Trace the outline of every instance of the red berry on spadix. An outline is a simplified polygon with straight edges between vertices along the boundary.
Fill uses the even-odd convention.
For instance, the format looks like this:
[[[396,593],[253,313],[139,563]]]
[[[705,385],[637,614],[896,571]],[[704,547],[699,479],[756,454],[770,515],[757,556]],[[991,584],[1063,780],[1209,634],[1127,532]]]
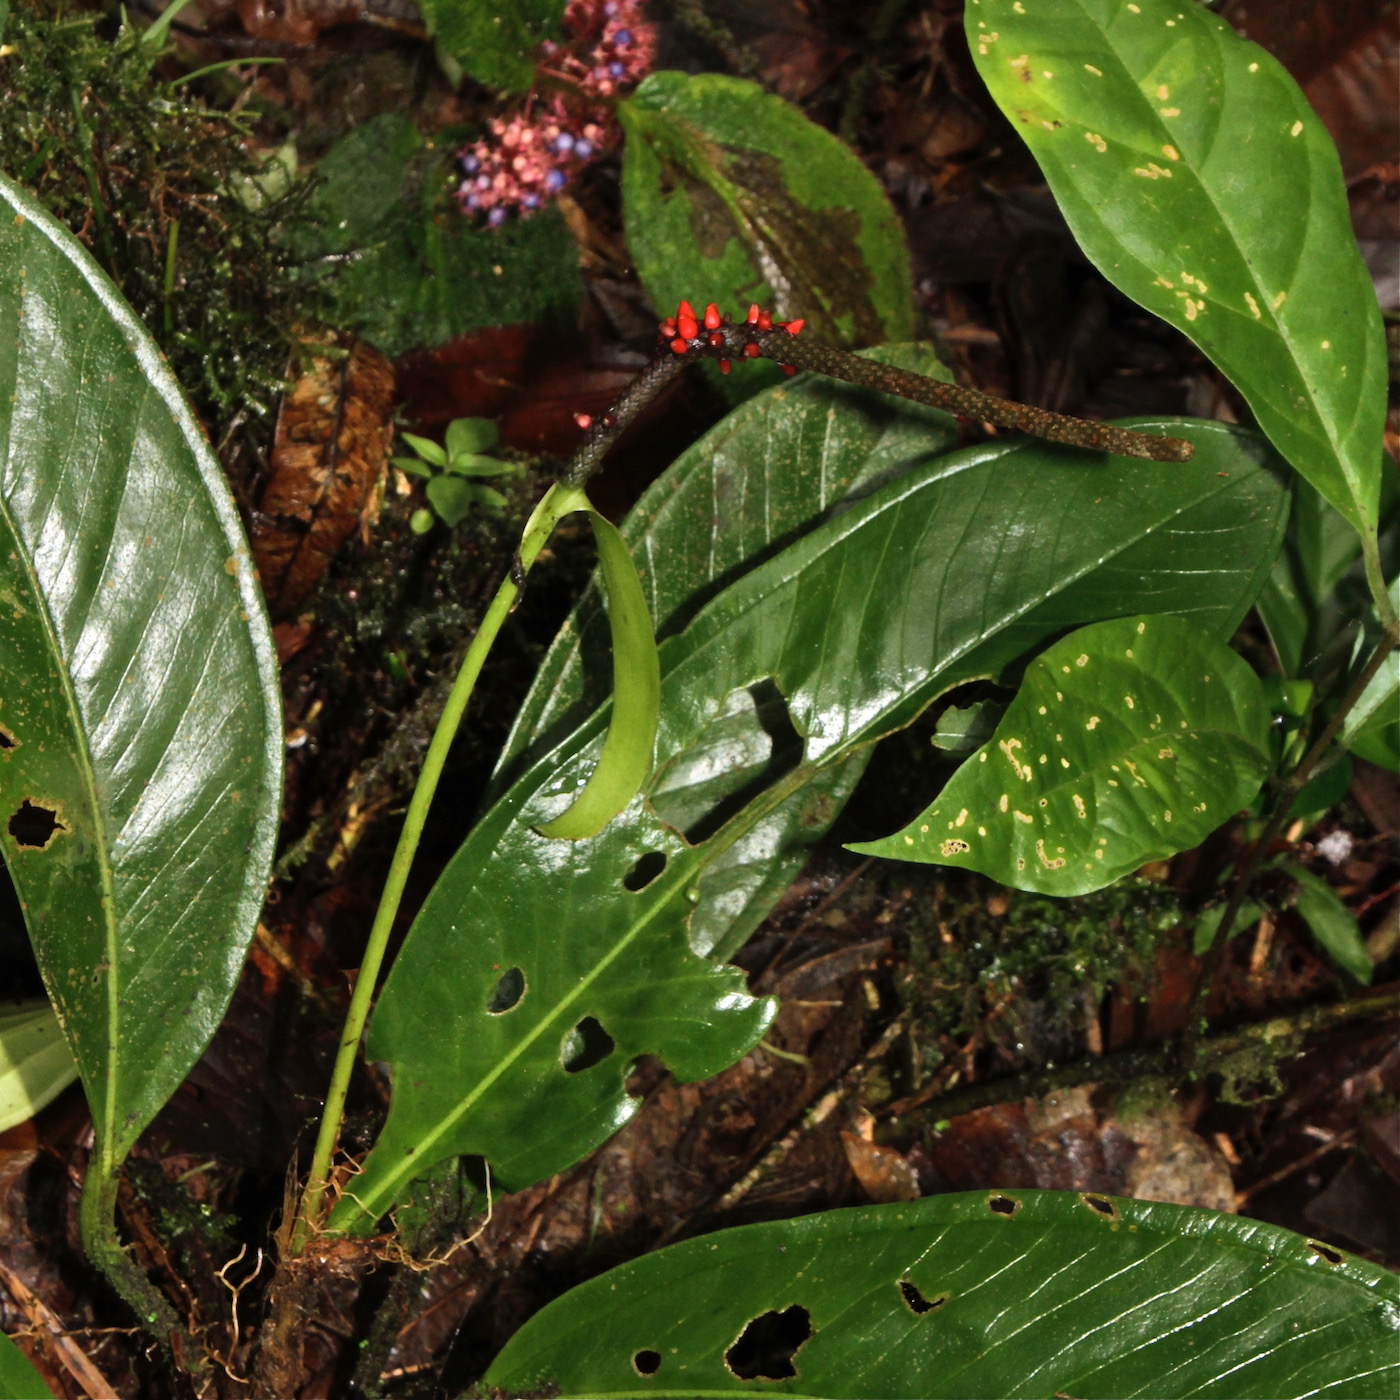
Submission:
[[[574,418],[579,428],[586,431],[592,426],[593,420],[589,414],[580,412],[574,414]]]
[[[682,301],[679,305],[676,316],[676,324],[679,336],[686,340],[694,339],[698,333],[699,327],[694,311],[687,301]]]
[[[721,316],[716,304],[711,303],[706,306],[704,314],[704,325],[707,330],[715,330],[721,325]]]
[[[805,319],[799,318],[786,323],[785,328],[790,335],[797,336],[805,326]]]
[[[687,340],[679,337],[677,337],[670,342],[670,347],[675,354],[685,354],[689,348]]]
[[[746,320],[748,324],[753,325],[758,323],[761,314],[761,308],[756,304],[751,304],[748,310]]]

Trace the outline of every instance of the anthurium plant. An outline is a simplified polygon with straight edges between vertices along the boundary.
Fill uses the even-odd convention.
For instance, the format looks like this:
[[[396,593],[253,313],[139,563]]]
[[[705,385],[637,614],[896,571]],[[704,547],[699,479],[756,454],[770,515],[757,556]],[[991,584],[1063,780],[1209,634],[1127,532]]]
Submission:
[[[1358,747],[1379,761],[1394,749],[1400,629],[1381,531],[1396,497],[1382,458],[1387,362],[1377,302],[1351,235],[1339,163],[1328,137],[1283,68],[1200,6],[1172,0],[970,0],[967,36],[989,90],[1030,147],[1086,256],[1127,296],[1189,336],[1242,393],[1254,426],[1186,418],[1088,423],[969,391],[906,333],[858,355],[841,347],[855,325],[907,322],[907,264],[878,189],[857,163],[833,259],[889,254],[860,289],[816,278],[802,307],[790,281],[728,305],[729,264],[766,269],[758,195],[715,153],[777,101],[736,80],[654,74],[624,105],[624,216],[643,277],[658,298],[682,266],[694,277],[636,381],[607,413],[582,418],[579,451],[539,502],[464,661],[424,762],[362,958],[308,1174],[288,1201],[254,1390],[292,1394],[284,1341],[337,1252],[392,1236],[420,1193],[459,1157],[479,1159],[483,1195],[522,1188],[578,1162],[629,1119],[628,1069],[653,1054],[682,1082],[719,1073],[756,1046],[776,1012],[728,963],[838,816],[877,745],[966,681],[1007,680],[1016,692],[1001,716],[954,726],[959,767],[916,818],[857,848],[879,858],[968,867],[1016,889],[1077,896],[1196,844],[1251,805],[1256,823],[1199,941],[1207,956],[1230,938],[1276,835],[1312,779]],[[0,419],[3,564],[0,837],[56,1015],[92,1108],[95,1142],[83,1199],[84,1243],[149,1331],[190,1363],[200,1348],[122,1247],[112,1218],[125,1157],[205,1047],[227,1007],[262,905],[277,823],[283,745],[273,643],[237,515],[215,459],[148,335],[78,243],[16,183],[0,181]],[[982,1191],[756,1225],[687,1241],[607,1273],[558,1300],[516,1334],[482,1382],[495,1395],[1381,1395],[1394,1391],[1400,1291],[1386,1270],[1270,1225],[1181,1207],[1047,1191]],[[491,646],[560,520],[585,515],[598,545],[599,575],[546,656],[498,764],[490,803],[417,911],[391,963],[390,940],[446,757]],[[669,380],[698,359],[737,379],[758,359],[783,371],[676,459],[619,527],[598,514],[586,490],[605,453]],[[480,479],[500,473],[491,425],[465,419],[401,460],[442,520],[497,500]],[[1318,576],[1289,517],[1322,520],[1368,587],[1343,665],[1315,676],[1316,616],[1337,599],[1290,583]],[[1230,641],[1256,606],[1291,672],[1289,741],[1278,742],[1278,700]],[[389,1113],[367,1153],[341,1141],[347,1092],[363,1058],[387,1069]],[[1303,879],[1297,897],[1335,958],[1361,981],[1370,974],[1354,919]],[[687,198],[715,206],[736,229],[716,259],[687,248]],[[20,1362],[0,1346],[0,1392],[36,1394]],[[1183,1077],[1209,1069],[1197,1026],[1180,1046]],[[772,763],[774,707],[801,742]],[[959,417],[1007,431],[957,448]],[[822,133],[819,159],[842,171],[849,152]],[[610,686],[596,694],[594,659],[611,652]],[[792,177],[793,208],[818,195]]]

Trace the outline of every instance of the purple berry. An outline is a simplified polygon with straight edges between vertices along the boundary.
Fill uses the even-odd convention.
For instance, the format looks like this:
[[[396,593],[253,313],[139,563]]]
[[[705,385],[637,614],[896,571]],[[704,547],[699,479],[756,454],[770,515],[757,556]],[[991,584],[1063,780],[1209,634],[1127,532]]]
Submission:
[[[504,208],[500,206],[496,206],[490,210],[487,216],[487,221],[490,226],[495,227],[499,227],[505,220],[506,216],[506,212]]]
[[[625,66],[620,62],[615,60],[609,63],[608,68],[609,73],[615,78],[621,79],[625,73]]]
[[[546,189],[551,193],[555,193],[562,189],[566,183],[566,177],[563,172],[556,168],[550,170],[545,177],[544,184]]]
[[[540,207],[540,201],[538,197],[530,192],[522,196],[521,201],[522,208],[533,211]]]
[[[477,177],[476,183],[476,187],[481,190],[488,190],[491,186],[491,179],[487,174],[482,174]]]
[[[575,139],[571,133],[563,132],[555,139],[554,146],[556,151],[562,154],[566,154],[574,148]]]
[[[480,166],[480,160],[473,154],[464,154],[461,158],[461,165],[466,174],[475,174]]]
[[[618,48],[625,48],[629,46],[633,43],[633,35],[628,29],[620,29],[613,35],[613,43]]]
[[[576,141],[573,149],[576,156],[582,160],[587,160],[593,153],[594,149],[592,143],[585,138],[581,138]]]

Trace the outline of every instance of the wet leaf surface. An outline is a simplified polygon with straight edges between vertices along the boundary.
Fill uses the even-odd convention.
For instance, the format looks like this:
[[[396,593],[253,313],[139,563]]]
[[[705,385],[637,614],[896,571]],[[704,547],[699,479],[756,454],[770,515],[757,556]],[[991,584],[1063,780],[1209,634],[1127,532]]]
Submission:
[[[278,814],[282,735],[272,647],[251,560],[223,477],[155,347],[84,252],[26,194],[0,180],[0,320],[0,442],[4,442],[3,528],[7,537],[3,650],[9,678],[2,721],[10,742],[0,761],[6,815],[0,848],[27,910],[30,933],[51,996],[80,1069],[98,1133],[97,1163],[112,1170],[200,1054],[227,1007],[262,900]]]
[[[938,693],[971,678],[993,675],[1053,633],[1149,594],[1157,606],[1179,606],[1215,632],[1232,630],[1259,586],[1281,535],[1285,494],[1256,439],[1208,424],[1178,425],[1197,444],[1194,461],[1169,473],[1036,445],[979,447],[933,459],[865,497],[726,589],[662,647],[662,719],[655,775],[710,740],[715,722],[748,691],[757,728],[762,684],[772,681],[802,742],[800,762],[717,828],[679,831],[654,787],[592,842],[546,842],[531,827],[559,811],[596,758],[607,716],[602,710],[525,772],[477,825],[425,903],[393,967],[370,1026],[368,1056],[390,1063],[395,1088],[388,1124],[357,1181],[356,1208],[343,1202],[334,1222],[365,1228],[417,1173],[447,1154],[483,1153],[500,1181],[516,1187],[561,1169],[603,1139],[635,1111],[622,1086],[626,1066],[640,1053],[658,1054],[681,1080],[717,1071],[753,1044],[772,1012],[744,996],[731,971],[702,960],[714,922],[701,911],[707,898],[723,907],[732,896],[724,871],[713,894],[704,884],[712,863],[746,836],[781,832],[792,819],[781,803],[800,806],[799,824],[819,833],[834,817],[830,796],[805,790],[812,777],[857,762],[863,746],[913,720]],[[559,1061],[563,1038],[590,1016],[607,1032],[613,1051],[572,1075]],[[527,990],[510,1012],[489,1011],[496,984],[518,967]],[[1009,539],[1017,542],[1015,571],[997,570]],[[1220,585],[1202,595],[1198,568],[1215,570]]]
[[[943,1195],[910,1205],[873,1207],[746,1227],[673,1246],[587,1283],[542,1312],[514,1336],[485,1381],[516,1392],[551,1387],[560,1395],[767,1395],[773,1381],[787,1381],[782,1393],[809,1396],[1105,1396],[1180,1394],[1263,1397],[1382,1394],[1396,1381],[1394,1329],[1400,1290],[1389,1272],[1275,1227],[1175,1206],[1094,1195],[1012,1190]]]
[[[1336,148],[1296,85],[1279,64],[1199,6],[1179,11],[1173,0],[1146,0],[1134,10],[1103,0],[1015,8],[1011,0],[973,0],[967,11],[968,38],[990,91],[1035,155],[1081,248],[1116,287],[1193,339],[1241,391],[1267,434],[1287,459],[1358,528],[1376,522],[1378,484],[1377,457],[1385,412],[1385,349],[1375,296],[1352,234]]]
[[[860,853],[974,868],[1009,886],[1063,896],[1095,891],[1148,863],[1196,845],[1254,797],[1272,766],[1268,740],[1269,716],[1262,685],[1247,664],[1223,643],[1181,617],[1123,617],[1074,631],[1036,658],[991,739],[964,762],[939,797],[904,829],[883,840],[852,846]]]

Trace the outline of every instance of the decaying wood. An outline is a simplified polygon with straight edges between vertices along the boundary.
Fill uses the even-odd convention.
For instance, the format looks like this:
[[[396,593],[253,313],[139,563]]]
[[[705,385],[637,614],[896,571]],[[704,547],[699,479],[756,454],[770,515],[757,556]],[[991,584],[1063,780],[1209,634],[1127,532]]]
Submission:
[[[290,615],[322,579],[335,553],[363,521],[372,521],[377,510],[393,435],[392,419],[394,376],[392,364],[366,343],[347,335],[309,358],[310,366],[285,395],[279,413],[272,453],[270,477],[252,526],[251,541],[269,607],[275,618]]]

